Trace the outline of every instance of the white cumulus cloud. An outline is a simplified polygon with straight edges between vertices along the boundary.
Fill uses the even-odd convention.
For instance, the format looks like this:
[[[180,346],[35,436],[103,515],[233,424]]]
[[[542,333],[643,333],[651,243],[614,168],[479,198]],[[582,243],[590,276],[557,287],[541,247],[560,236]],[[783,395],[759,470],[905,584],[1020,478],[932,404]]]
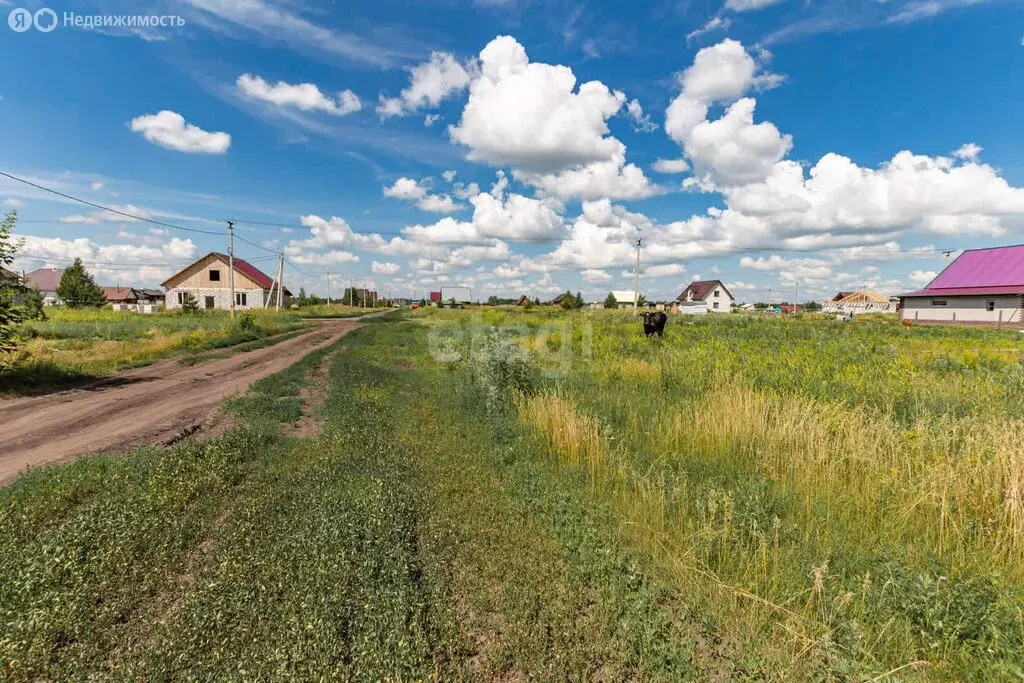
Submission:
[[[665,130],[671,138],[681,145],[685,155],[692,163],[696,183],[704,189],[733,186],[762,180],[792,147],[792,137],[783,134],[770,122],[754,123],[755,99],[743,96],[750,90],[774,87],[782,82],[780,76],[763,72],[741,43],[727,38],[716,45],[699,50],[692,64],[678,77],[683,89],[666,110]],[[712,121],[707,118],[712,104],[731,103],[720,118]]]
[[[664,159],[658,158],[652,167],[656,172],[666,174],[679,174],[687,171],[690,167],[685,159]]]
[[[414,204],[422,210],[438,213],[449,213],[461,207],[448,195],[430,194],[428,185],[423,181],[419,181],[406,177],[401,177],[393,185],[384,188],[383,193],[384,197],[395,198]]]
[[[281,80],[272,85],[260,77],[246,73],[238,77],[236,85],[243,93],[253,98],[280,106],[290,106],[305,111],[322,111],[335,116],[340,116],[359,111],[362,107],[361,101],[355,93],[347,89],[339,92],[336,99],[325,95],[314,83],[289,84]]]
[[[144,115],[133,118],[130,123],[131,130],[140,133],[149,141],[167,149],[188,153],[224,154],[230,146],[231,136],[225,132],[207,132],[195,125],[186,122],[181,114],[168,110],[162,110],[156,114]]]
[[[398,273],[401,269],[399,265],[394,263],[373,261],[371,267],[373,274],[392,275]]]
[[[470,81],[472,65],[463,65],[450,53],[434,51],[429,60],[410,69],[411,79],[410,85],[401,92],[399,97],[393,98],[382,95],[376,112],[383,118],[402,115],[413,112],[424,107],[437,107],[442,100],[465,89]],[[428,127],[435,121],[428,118],[425,123]]]

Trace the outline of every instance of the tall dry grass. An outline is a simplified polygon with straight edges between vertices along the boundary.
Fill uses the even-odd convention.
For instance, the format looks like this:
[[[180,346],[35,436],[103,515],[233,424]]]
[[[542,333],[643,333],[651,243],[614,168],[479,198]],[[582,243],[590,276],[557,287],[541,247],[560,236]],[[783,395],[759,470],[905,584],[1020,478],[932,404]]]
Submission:
[[[942,418],[903,430],[886,414],[766,391],[725,382],[697,401],[666,403],[658,413],[630,414],[624,424],[640,427],[653,457],[638,469],[634,446],[582,409],[574,397],[554,391],[518,398],[519,413],[550,446],[560,467],[585,468],[592,488],[609,505],[624,535],[644,550],[696,601],[741,638],[755,638],[767,628],[775,642],[778,669],[796,677],[811,676],[818,658],[827,656],[837,624],[857,624],[874,643],[861,645],[868,657],[880,651],[911,652],[920,646],[910,624],[892,627],[892,617],[879,612],[890,582],[883,577],[873,586],[871,569],[852,561],[847,566],[862,568],[860,574],[830,567],[829,556],[840,550],[867,555],[899,548],[912,566],[940,556],[957,574],[995,573],[1014,586],[1024,584],[1024,426],[1019,421]],[[783,497],[785,510],[763,489],[703,482],[688,474],[707,467],[709,460],[719,469],[744,477],[760,472]]]

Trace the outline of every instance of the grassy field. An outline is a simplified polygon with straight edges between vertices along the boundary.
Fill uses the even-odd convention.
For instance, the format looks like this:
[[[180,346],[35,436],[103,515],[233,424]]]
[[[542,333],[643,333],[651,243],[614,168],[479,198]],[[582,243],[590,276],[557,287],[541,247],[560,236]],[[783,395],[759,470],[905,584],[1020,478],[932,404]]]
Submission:
[[[109,678],[424,680],[1015,680],[1024,676],[1024,370],[1017,333],[799,319],[671,319],[664,340],[642,338],[639,323],[623,312],[428,311],[378,319],[227,404],[242,425],[217,441],[93,458],[31,472],[0,491],[0,669],[9,680]],[[316,411],[326,425],[317,437],[295,438],[278,429],[310,411],[302,389],[324,374],[325,400]]]
[[[119,370],[146,365],[165,358],[243,344],[258,344],[273,336],[295,331],[307,325],[293,314],[258,311],[239,315],[233,323],[225,311],[206,311],[192,315],[169,312],[145,315],[102,309],[79,310],[49,307],[46,320],[27,323],[22,330],[25,341],[0,373],[0,395],[50,388],[106,375]]]

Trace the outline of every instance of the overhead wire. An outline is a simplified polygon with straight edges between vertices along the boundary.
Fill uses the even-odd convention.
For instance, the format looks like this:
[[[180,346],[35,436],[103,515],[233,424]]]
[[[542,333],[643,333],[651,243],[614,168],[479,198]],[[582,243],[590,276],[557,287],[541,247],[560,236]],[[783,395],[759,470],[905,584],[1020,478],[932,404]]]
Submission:
[[[190,228],[157,220],[116,209],[83,199],[42,185],[0,170],[0,176],[13,180],[69,200],[130,219],[173,229],[196,233],[215,235],[222,235],[220,232]]]

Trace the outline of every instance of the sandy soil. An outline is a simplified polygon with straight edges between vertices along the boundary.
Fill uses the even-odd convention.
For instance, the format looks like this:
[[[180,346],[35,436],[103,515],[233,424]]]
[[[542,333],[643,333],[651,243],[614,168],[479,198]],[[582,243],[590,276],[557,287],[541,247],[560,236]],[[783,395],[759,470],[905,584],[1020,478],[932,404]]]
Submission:
[[[121,451],[144,443],[169,444],[198,432],[214,432],[226,429],[227,419],[218,408],[223,400],[244,391],[256,380],[284,369],[314,349],[334,342],[361,325],[357,319],[318,320],[319,325],[311,331],[271,346],[203,362],[190,367],[171,360],[116,374],[85,386],[40,396],[0,400],[0,483],[9,480],[27,467],[64,460],[85,454],[106,451]]]

